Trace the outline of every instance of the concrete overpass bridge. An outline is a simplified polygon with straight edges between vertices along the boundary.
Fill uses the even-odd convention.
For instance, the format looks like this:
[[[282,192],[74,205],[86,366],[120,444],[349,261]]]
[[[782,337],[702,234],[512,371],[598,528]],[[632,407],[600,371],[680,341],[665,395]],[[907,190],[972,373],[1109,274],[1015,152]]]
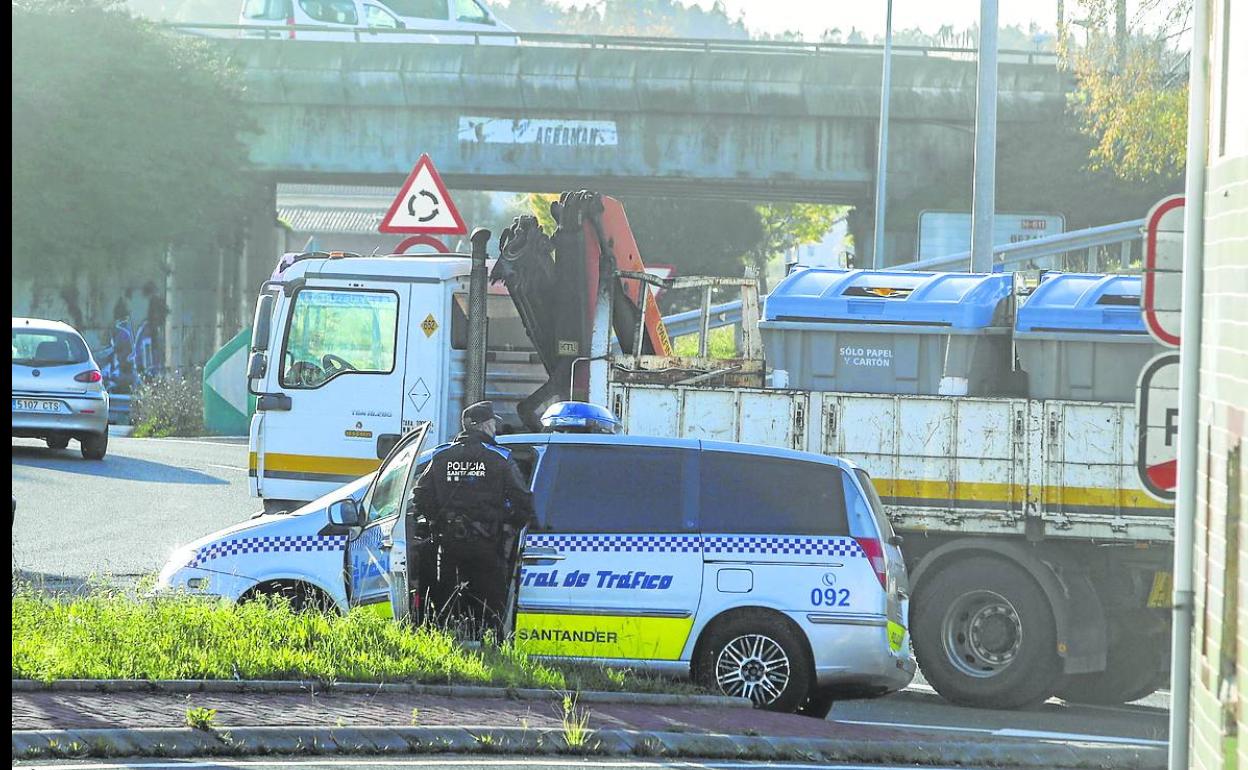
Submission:
[[[613,193],[869,204],[873,192],[882,53],[879,47],[538,35],[521,35],[520,45],[490,45],[487,37],[465,44],[404,43],[402,35],[385,35],[386,42],[214,39],[242,73],[263,132],[249,141],[255,166],[277,181],[398,185],[421,152],[429,152],[452,188],[554,192],[589,186]],[[890,184],[898,194],[939,174],[970,174],[975,100],[975,53],[967,49],[896,48],[892,80]],[[1061,113],[1070,84],[1051,55],[1002,52],[998,117],[1002,123],[1045,121]],[[181,26],[182,31],[237,36],[235,29]]]

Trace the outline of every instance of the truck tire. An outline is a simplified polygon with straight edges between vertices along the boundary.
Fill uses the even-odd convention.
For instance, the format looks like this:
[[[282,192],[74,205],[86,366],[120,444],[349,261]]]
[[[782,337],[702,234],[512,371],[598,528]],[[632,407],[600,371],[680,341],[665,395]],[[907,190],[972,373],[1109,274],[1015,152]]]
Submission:
[[[92,434],[82,436],[79,441],[82,456],[86,459],[91,460],[102,460],[106,454],[108,442],[108,433],[106,431],[100,434]]]
[[[793,714],[806,703],[814,684],[814,667],[804,638],[780,617],[764,612],[751,612],[736,613],[714,627],[699,648],[695,661],[694,675],[699,684],[714,692],[736,697],[749,697],[757,708]]]
[[[912,601],[914,647],[919,668],[938,693],[951,702],[975,707],[1016,709],[1035,705],[1049,698],[1061,682],[1061,661],[1057,653],[1055,616],[1043,591],[1022,568],[1001,559],[979,556],[957,561],[927,579]]]
[[[1056,694],[1067,702],[1100,705],[1115,705],[1129,703],[1151,694],[1166,683],[1165,669],[1169,652],[1168,637],[1164,634],[1133,633],[1124,627],[1107,652],[1106,670],[1088,674],[1068,675]]]

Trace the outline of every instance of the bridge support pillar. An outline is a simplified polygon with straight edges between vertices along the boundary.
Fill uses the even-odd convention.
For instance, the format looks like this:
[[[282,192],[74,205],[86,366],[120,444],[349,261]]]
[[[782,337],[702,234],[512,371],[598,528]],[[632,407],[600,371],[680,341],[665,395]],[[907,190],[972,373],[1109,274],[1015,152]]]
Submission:
[[[855,202],[853,207],[847,216],[847,225],[854,244],[854,257],[853,268],[869,268],[882,266],[876,258],[873,233],[874,229],[874,218],[873,207],[870,202],[864,201]]]

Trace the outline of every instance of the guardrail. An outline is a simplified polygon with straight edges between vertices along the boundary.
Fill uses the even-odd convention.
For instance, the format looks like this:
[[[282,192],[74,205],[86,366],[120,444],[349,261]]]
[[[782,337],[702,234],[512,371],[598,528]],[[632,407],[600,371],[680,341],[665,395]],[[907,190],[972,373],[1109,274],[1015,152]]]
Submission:
[[[289,39],[291,33],[307,33],[330,34],[344,41],[376,41],[386,37],[401,40],[406,37],[427,38],[480,45],[499,39],[519,45],[588,48],[686,50],[708,52],[795,53],[818,54],[849,51],[883,52],[883,45],[865,44],[706,38],[672,38],[664,37],[522,32],[500,30],[488,31],[410,28],[398,29],[320,25],[249,25],[187,22],[162,22],[158,26],[178,32],[216,38],[232,38]],[[893,45],[893,55],[945,58],[974,58],[978,52],[975,48]],[[1057,63],[1057,55],[1051,52],[1003,49],[998,53],[1001,62]]]
[[[1133,243],[1142,239],[1145,219],[1136,219],[993,247],[994,265],[1008,266],[1031,261],[1034,267],[1057,269],[1069,269],[1074,256],[1083,255],[1079,269],[1096,270],[1106,267],[1099,257],[1094,264],[1089,254],[1093,250],[1118,248],[1118,269],[1130,269]],[[972,254],[968,251],[942,257],[928,258],[883,268],[892,271],[912,271],[953,269],[969,269]]]

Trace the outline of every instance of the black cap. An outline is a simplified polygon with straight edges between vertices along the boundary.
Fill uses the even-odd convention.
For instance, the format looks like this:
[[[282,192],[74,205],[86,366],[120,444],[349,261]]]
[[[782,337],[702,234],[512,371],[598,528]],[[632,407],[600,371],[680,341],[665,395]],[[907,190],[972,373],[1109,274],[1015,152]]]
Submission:
[[[493,405],[491,401],[480,401],[465,408],[462,414],[462,418],[465,423],[476,424],[480,424],[492,419],[497,419],[493,409]]]

